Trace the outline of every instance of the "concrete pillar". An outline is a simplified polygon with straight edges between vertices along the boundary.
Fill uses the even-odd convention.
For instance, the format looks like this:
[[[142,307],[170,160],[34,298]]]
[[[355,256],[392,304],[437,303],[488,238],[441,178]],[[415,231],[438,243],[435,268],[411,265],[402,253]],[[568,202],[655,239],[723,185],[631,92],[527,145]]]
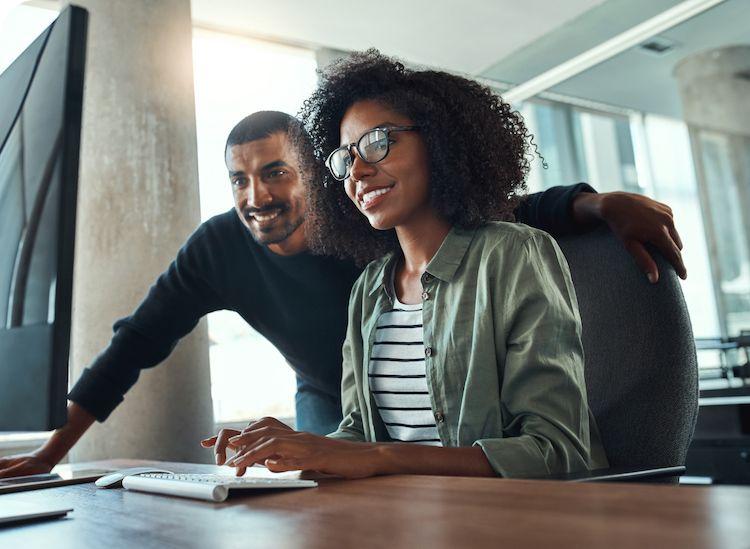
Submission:
[[[71,377],[73,381],[110,340],[113,321],[131,312],[200,221],[191,43],[191,13],[189,0],[74,0],[89,11],[89,23],[79,189],[72,334]],[[164,363],[142,375],[125,400],[104,424],[95,424],[70,454],[71,461],[124,457],[209,462],[214,456],[199,447],[198,440],[213,431],[207,333],[204,321],[178,347]]]
[[[689,56],[678,63],[674,70],[681,96],[684,119],[688,124],[703,128],[742,135],[750,135],[750,66],[750,45],[738,45],[703,52]]]
[[[736,335],[740,329],[750,328],[750,315],[737,311],[736,289],[725,293],[724,288],[737,285],[745,275],[736,273],[737,267],[727,268],[727,261],[744,262],[750,253],[750,140],[750,45],[738,45],[692,54],[675,65],[674,73],[680,92],[684,120],[688,125],[711,262],[712,273],[722,335]],[[722,146],[709,151],[705,145],[706,137]],[[717,162],[722,163],[721,173],[717,172]]]

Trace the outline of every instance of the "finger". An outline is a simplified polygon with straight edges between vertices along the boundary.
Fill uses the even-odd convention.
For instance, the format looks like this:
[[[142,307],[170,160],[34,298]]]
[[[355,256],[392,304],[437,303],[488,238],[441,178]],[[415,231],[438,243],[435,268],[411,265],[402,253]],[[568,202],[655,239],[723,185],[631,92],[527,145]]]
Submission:
[[[304,469],[299,460],[295,459],[288,459],[279,458],[275,459],[265,459],[265,465],[271,472],[282,472],[300,470]]]
[[[685,279],[687,275],[680,249],[669,232],[665,230],[664,237],[658,242],[654,243],[665,258],[674,268],[680,278]]]
[[[248,425],[242,432],[242,434],[255,431],[268,427],[273,427],[287,430],[291,430],[291,428],[282,422],[275,418],[271,417],[265,417]]]
[[[639,268],[644,272],[651,283],[656,283],[659,278],[659,272],[656,263],[641,243],[634,240],[629,240],[624,242],[624,246],[634,259]]]
[[[200,442],[201,446],[208,448],[209,447],[213,447],[217,439],[217,436],[213,436],[206,439],[201,440]]]
[[[264,437],[277,436],[283,436],[289,433],[290,429],[282,429],[274,425],[264,425],[254,429],[245,431],[230,438],[229,442],[236,446],[252,446],[259,440]]]
[[[244,476],[247,468],[245,467],[238,467],[235,473],[237,477],[241,477]]]
[[[673,240],[679,249],[679,250],[683,250],[683,243],[679,234],[673,222],[667,226],[670,236]]]
[[[22,462],[11,466],[5,469],[0,470],[0,478],[4,478],[16,476],[22,476],[30,474],[34,474],[34,472],[29,472],[28,463]]]
[[[285,457],[281,452],[287,452],[289,445],[286,441],[275,438],[272,438],[257,445],[243,454],[233,459],[233,466],[237,467],[242,466],[248,467],[256,463],[263,463],[267,459]]]
[[[228,439],[237,434],[239,431],[232,429],[222,429],[219,433],[215,445],[215,463],[218,465],[223,465],[226,460],[226,450],[228,446],[231,446]]]

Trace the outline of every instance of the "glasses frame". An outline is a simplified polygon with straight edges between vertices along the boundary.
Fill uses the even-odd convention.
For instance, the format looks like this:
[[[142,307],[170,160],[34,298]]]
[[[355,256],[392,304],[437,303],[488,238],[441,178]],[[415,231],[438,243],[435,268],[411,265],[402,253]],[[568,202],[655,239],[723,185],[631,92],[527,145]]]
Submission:
[[[388,155],[390,151],[390,133],[401,131],[415,131],[419,130],[419,126],[411,125],[409,126],[398,126],[378,127],[372,128],[361,135],[356,142],[341,146],[332,151],[328,156],[325,163],[332,177],[338,181],[344,181],[350,176],[354,158],[352,149],[356,150],[358,155],[362,161],[368,164],[375,164],[385,159]],[[369,161],[365,159],[360,148],[360,144],[365,137],[375,131],[383,131],[386,136],[386,151],[383,157],[375,161]],[[340,178],[335,175],[331,166],[331,159],[337,152],[344,150],[348,153],[351,162],[344,176]]]

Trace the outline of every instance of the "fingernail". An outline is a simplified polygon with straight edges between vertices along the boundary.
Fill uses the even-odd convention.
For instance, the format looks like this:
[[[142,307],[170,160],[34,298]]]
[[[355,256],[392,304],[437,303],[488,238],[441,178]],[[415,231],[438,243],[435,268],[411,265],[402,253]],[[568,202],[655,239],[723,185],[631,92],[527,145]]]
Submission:
[[[655,283],[657,280],[657,278],[655,274],[653,273],[648,273],[647,276],[648,280],[652,283]]]

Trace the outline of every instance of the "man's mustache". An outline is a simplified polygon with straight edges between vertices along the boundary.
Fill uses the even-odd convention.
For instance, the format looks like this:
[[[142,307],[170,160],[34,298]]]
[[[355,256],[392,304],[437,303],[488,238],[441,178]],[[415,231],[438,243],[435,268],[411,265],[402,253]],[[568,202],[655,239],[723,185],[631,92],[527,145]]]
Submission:
[[[262,208],[247,207],[243,209],[243,215],[247,217],[257,214],[264,214],[265,212],[269,212],[279,210],[282,212],[286,211],[288,209],[288,205],[285,203],[274,203],[262,207]]]

